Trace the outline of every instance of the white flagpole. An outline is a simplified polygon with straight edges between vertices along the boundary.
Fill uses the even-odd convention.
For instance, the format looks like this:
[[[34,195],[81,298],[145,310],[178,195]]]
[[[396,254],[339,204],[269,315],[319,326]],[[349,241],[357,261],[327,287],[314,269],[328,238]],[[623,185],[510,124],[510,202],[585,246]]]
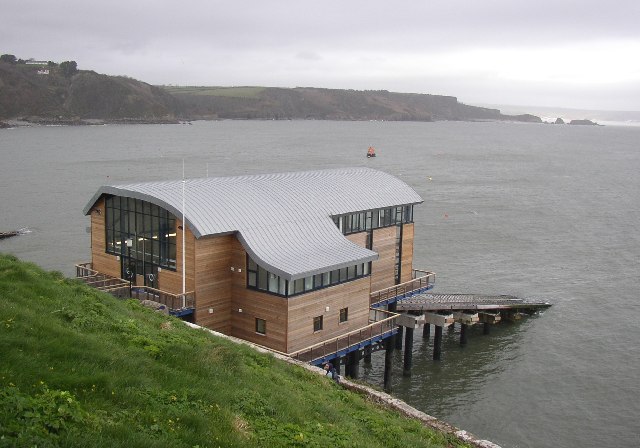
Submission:
[[[182,307],[186,309],[186,274],[185,237],[186,232],[185,211],[185,186],[186,182],[185,177],[185,173],[184,158],[183,161],[182,199],[182,252]]]

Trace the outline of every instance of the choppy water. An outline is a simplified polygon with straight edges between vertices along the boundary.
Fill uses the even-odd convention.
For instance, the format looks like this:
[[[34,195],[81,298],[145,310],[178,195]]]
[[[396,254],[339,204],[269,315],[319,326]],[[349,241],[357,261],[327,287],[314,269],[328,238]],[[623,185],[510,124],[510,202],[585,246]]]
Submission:
[[[442,362],[431,361],[431,345],[421,340],[421,328],[415,334],[413,377],[402,378],[399,352],[394,372],[393,392],[417,408],[506,447],[573,447],[640,446],[640,327],[640,128],[560,126],[500,123],[456,123],[320,122],[312,121],[260,122],[222,121],[181,125],[24,128],[0,131],[0,230],[28,227],[33,233],[0,241],[0,250],[72,276],[74,263],[89,260],[88,220],[80,211],[102,183],[181,178],[184,158],[188,177],[197,177],[369,165],[402,178],[426,200],[416,211],[415,267],[437,271],[436,293],[510,294],[555,303],[544,314],[513,324],[500,324],[486,337],[478,327],[472,329],[467,346],[459,347],[457,330],[445,334]],[[375,353],[372,365],[360,368],[365,380],[382,385],[383,353]],[[378,158],[368,160],[363,155],[370,144],[378,149]]]

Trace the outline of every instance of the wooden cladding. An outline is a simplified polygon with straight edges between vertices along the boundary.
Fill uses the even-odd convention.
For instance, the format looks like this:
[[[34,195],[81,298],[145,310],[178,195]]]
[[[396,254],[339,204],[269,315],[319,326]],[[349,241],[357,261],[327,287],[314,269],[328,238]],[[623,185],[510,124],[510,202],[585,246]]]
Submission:
[[[91,258],[93,269],[113,277],[121,278],[121,265],[116,256],[106,253],[106,240],[105,217],[105,203],[104,198],[100,198],[91,210],[90,216],[91,218]]]
[[[359,232],[361,233],[356,233],[347,235],[346,238],[352,242],[362,247],[366,248],[367,238],[367,233],[365,232]]]
[[[396,246],[396,236],[397,228],[395,226],[373,230],[373,250],[379,254],[379,259],[372,264],[371,281],[371,291],[376,291],[386,288],[395,284],[395,277],[394,273]]]
[[[407,282],[412,279],[413,260],[414,250],[414,232],[415,228],[413,223],[403,224],[402,243],[402,247],[401,251],[402,255],[401,264],[401,283]]]
[[[285,298],[245,288],[234,297],[232,302],[231,317],[232,330],[230,335],[284,352],[287,351],[286,342],[288,321],[287,308],[287,299]],[[266,332],[263,336],[255,331],[255,318],[263,319],[266,323]]]
[[[247,288],[246,252],[235,234],[196,238],[189,228],[185,229],[186,291],[195,291],[194,320],[196,324],[283,352],[292,352],[369,325],[369,292],[383,289],[395,284],[396,249],[400,249],[402,282],[410,280],[412,271],[414,232],[414,223],[403,224],[401,247],[397,248],[397,226],[373,229],[372,234],[372,250],[379,254],[379,259],[373,262],[370,276],[295,296],[286,298]],[[91,213],[91,249],[93,269],[114,277],[121,277],[121,262],[118,256],[106,253],[105,222],[105,203],[102,197],[94,206]],[[176,218],[176,270],[162,269],[158,272],[158,289],[175,294],[182,293],[182,223]],[[345,237],[362,247],[367,247],[368,232],[359,232]],[[314,318],[322,317],[322,330],[314,331]],[[341,309],[343,317],[348,316],[346,321],[341,322]]]
[[[163,269],[158,274],[158,289],[160,289],[175,294],[182,294],[182,230],[178,227],[182,227],[182,221],[176,220],[177,231],[176,244],[176,270]],[[195,262],[194,258],[195,248],[195,237],[187,227],[185,237],[185,243],[186,247],[185,256],[186,269],[185,282],[185,291],[196,291],[195,278]]]
[[[288,298],[288,317],[287,352],[292,352],[340,335],[364,326],[368,325],[369,311],[369,278],[364,278],[294,297]],[[314,317],[323,316],[323,329],[317,332],[313,331]],[[348,318],[346,322],[340,323],[340,309],[349,308]]]
[[[232,286],[231,258],[235,236],[231,235],[216,237],[204,237],[196,240],[195,251],[194,270],[196,297],[195,322],[200,325],[228,334],[231,330],[231,308]]]

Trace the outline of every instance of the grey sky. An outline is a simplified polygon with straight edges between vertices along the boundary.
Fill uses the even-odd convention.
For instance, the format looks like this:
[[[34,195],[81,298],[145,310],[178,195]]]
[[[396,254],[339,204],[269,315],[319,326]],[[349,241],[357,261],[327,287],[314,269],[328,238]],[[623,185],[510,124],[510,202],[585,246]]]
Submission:
[[[515,104],[617,110],[640,110],[640,1],[545,0],[523,2],[514,0],[478,0],[382,1],[378,0],[272,1],[138,0],[98,2],[87,0],[32,0],[2,1],[3,24],[0,30],[0,52],[14,54],[18,57],[59,61],[76,60],[80,68],[115,75],[125,75],[154,84],[213,85],[315,86],[333,88],[372,89],[452,95],[465,103]]]

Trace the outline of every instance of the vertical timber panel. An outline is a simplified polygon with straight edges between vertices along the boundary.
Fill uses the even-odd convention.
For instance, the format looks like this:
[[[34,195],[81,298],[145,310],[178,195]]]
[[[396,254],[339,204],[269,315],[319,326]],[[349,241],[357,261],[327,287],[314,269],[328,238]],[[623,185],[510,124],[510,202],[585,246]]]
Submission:
[[[231,332],[231,283],[232,279],[231,262],[232,247],[235,236],[231,235],[203,237],[195,241],[195,283],[196,299],[195,322],[199,325],[227,334]]]
[[[247,288],[246,259],[246,252],[240,242],[234,236],[231,246],[231,255],[230,262],[234,269],[231,273],[231,294],[230,311],[231,335],[286,353],[286,344],[288,320],[287,313],[287,299],[285,298]],[[255,328],[256,317],[266,321],[266,335],[256,333]]]
[[[371,285],[371,291],[376,291],[395,285],[395,274],[394,270],[395,266],[396,226],[386,227],[387,228],[375,229],[373,232],[373,250],[379,254],[379,260],[372,262]]]
[[[341,335],[368,325],[369,315],[369,277],[364,278],[312,292],[288,298],[289,332],[287,340],[287,352],[292,352]],[[323,330],[313,332],[313,319],[318,316],[323,316]],[[343,323],[339,322],[341,308],[348,308],[348,320]]]
[[[182,222],[176,217],[176,270],[164,269],[158,274],[158,289],[175,294],[182,294],[182,230],[178,227],[182,226]],[[185,254],[186,270],[185,283],[186,287],[186,291],[195,291],[195,237],[188,227],[185,236],[185,246],[186,250]]]
[[[116,255],[106,253],[106,213],[104,197],[101,197],[91,210],[90,218],[91,220],[91,261],[93,265],[93,269],[105,274],[118,278],[121,277],[121,263]]]
[[[231,313],[231,335],[261,345],[283,352],[287,351],[286,343],[287,325],[287,299],[285,298],[249,289],[245,289],[244,293],[233,297]],[[266,334],[257,334],[255,326],[256,318],[266,320]]]
[[[401,283],[407,282],[412,279],[413,260],[414,250],[414,223],[409,223],[407,224],[403,224],[402,238],[402,248],[401,271]]]

